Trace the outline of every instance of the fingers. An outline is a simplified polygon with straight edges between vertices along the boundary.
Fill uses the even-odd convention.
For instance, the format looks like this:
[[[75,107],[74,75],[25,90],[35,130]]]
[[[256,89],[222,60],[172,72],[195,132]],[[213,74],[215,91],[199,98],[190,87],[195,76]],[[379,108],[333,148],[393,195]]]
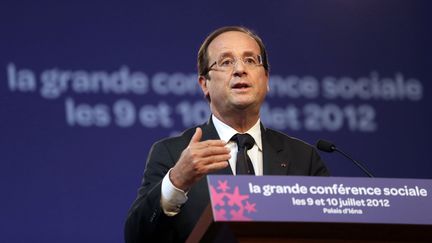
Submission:
[[[217,163],[223,162],[227,162],[231,157],[231,155],[229,154],[222,154],[220,155],[215,155],[202,159],[202,164],[206,166]]]
[[[201,152],[197,152],[203,156],[208,156],[214,154],[229,153],[230,151],[225,146],[226,144],[227,143],[221,140],[208,140],[200,142],[202,138],[202,129],[198,127],[197,127],[194,134],[191,139],[189,144],[188,149],[194,150],[195,152],[199,151]]]
[[[187,148],[182,153],[179,159],[170,174],[170,179],[175,186],[183,190],[191,187],[194,183],[207,174],[227,167],[229,164],[228,160],[231,158],[230,151],[226,146],[226,142],[219,140],[209,140],[201,141],[203,133],[201,128],[197,127],[191,139]]]
[[[198,165],[199,164],[195,164],[194,169],[193,167],[194,174],[201,178],[209,173],[225,168],[228,166],[229,166],[229,162],[226,160],[223,160],[219,161],[211,161],[211,162],[207,164],[201,163]]]
[[[197,152],[198,153],[203,157],[208,157],[218,155],[226,155],[230,154],[230,149],[224,146],[209,146],[202,149]]]
[[[194,134],[191,139],[189,145],[196,144],[197,144],[197,146],[201,148],[205,147],[214,146],[225,146],[226,144],[227,143],[221,140],[208,140],[200,142],[202,138],[202,129],[199,127],[197,127]]]
[[[203,141],[199,143],[190,146],[185,150],[184,150],[181,156],[177,165],[184,165],[190,168],[194,171],[201,171],[199,172],[207,171],[206,167],[210,166],[211,167],[215,167],[211,164],[226,162],[231,158],[230,149],[224,146],[213,146],[215,145],[209,146],[203,145]],[[221,144],[223,145],[226,144],[222,141],[218,141],[220,142],[215,141],[216,144]],[[220,168],[220,166],[216,166],[216,168]]]
[[[226,147],[226,143],[224,141],[220,140],[208,140],[204,141],[192,144],[188,147],[188,151],[190,155],[194,162],[199,161],[203,159],[217,155],[225,155],[225,156],[230,154],[230,149]]]
[[[197,127],[194,134],[191,139],[189,145],[191,145],[191,144],[200,142],[200,141],[202,137],[202,129],[199,127]]]
[[[225,168],[230,165],[228,161],[222,161],[220,162],[212,163],[207,166],[207,172],[206,174],[220,170]]]
[[[197,147],[195,148],[201,148],[199,149],[206,148],[215,146],[220,147],[224,147],[226,144],[227,143],[221,140],[205,140],[207,141],[203,141],[198,143],[193,144]]]

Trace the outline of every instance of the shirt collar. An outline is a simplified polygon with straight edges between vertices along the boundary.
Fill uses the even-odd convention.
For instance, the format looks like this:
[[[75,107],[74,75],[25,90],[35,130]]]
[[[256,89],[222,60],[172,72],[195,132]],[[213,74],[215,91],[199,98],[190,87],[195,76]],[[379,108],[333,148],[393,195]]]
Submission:
[[[232,136],[233,136],[239,132],[234,129],[221,121],[215,116],[212,113],[212,120],[218,134],[221,140],[222,140],[228,143]],[[257,146],[260,151],[262,151],[262,143],[261,134],[260,119],[258,119],[254,126],[249,129],[246,133],[250,134],[254,139]]]

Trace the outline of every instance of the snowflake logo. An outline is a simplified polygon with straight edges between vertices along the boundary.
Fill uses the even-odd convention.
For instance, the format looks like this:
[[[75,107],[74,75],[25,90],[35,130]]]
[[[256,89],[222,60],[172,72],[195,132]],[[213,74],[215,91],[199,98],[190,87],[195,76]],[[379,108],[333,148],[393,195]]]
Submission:
[[[228,184],[227,180],[222,181],[218,179],[218,185],[216,189],[213,185],[210,185],[210,191],[213,202],[213,210],[215,213],[215,220],[220,221],[248,221],[253,220],[244,214],[251,214],[252,212],[256,212],[255,203],[251,203],[246,199],[249,199],[249,195],[244,195],[240,194],[238,186],[235,186],[233,191],[230,192],[230,188]]]

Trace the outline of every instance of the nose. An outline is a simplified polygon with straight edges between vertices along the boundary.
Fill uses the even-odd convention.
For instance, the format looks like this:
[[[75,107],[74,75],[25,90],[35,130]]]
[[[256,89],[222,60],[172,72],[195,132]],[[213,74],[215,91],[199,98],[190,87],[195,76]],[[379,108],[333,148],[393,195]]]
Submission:
[[[233,74],[234,76],[238,76],[240,77],[246,74],[246,68],[244,63],[242,62],[244,61],[238,60],[233,67]]]

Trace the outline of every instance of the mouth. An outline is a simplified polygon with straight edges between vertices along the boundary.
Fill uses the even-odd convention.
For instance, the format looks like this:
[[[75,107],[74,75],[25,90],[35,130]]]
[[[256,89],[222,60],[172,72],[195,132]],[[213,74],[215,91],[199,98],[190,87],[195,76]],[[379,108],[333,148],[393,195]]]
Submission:
[[[242,83],[237,83],[232,86],[231,88],[234,90],[243,90],[247,89],[251,87],[248,83],[246,83],[240,82]]]

